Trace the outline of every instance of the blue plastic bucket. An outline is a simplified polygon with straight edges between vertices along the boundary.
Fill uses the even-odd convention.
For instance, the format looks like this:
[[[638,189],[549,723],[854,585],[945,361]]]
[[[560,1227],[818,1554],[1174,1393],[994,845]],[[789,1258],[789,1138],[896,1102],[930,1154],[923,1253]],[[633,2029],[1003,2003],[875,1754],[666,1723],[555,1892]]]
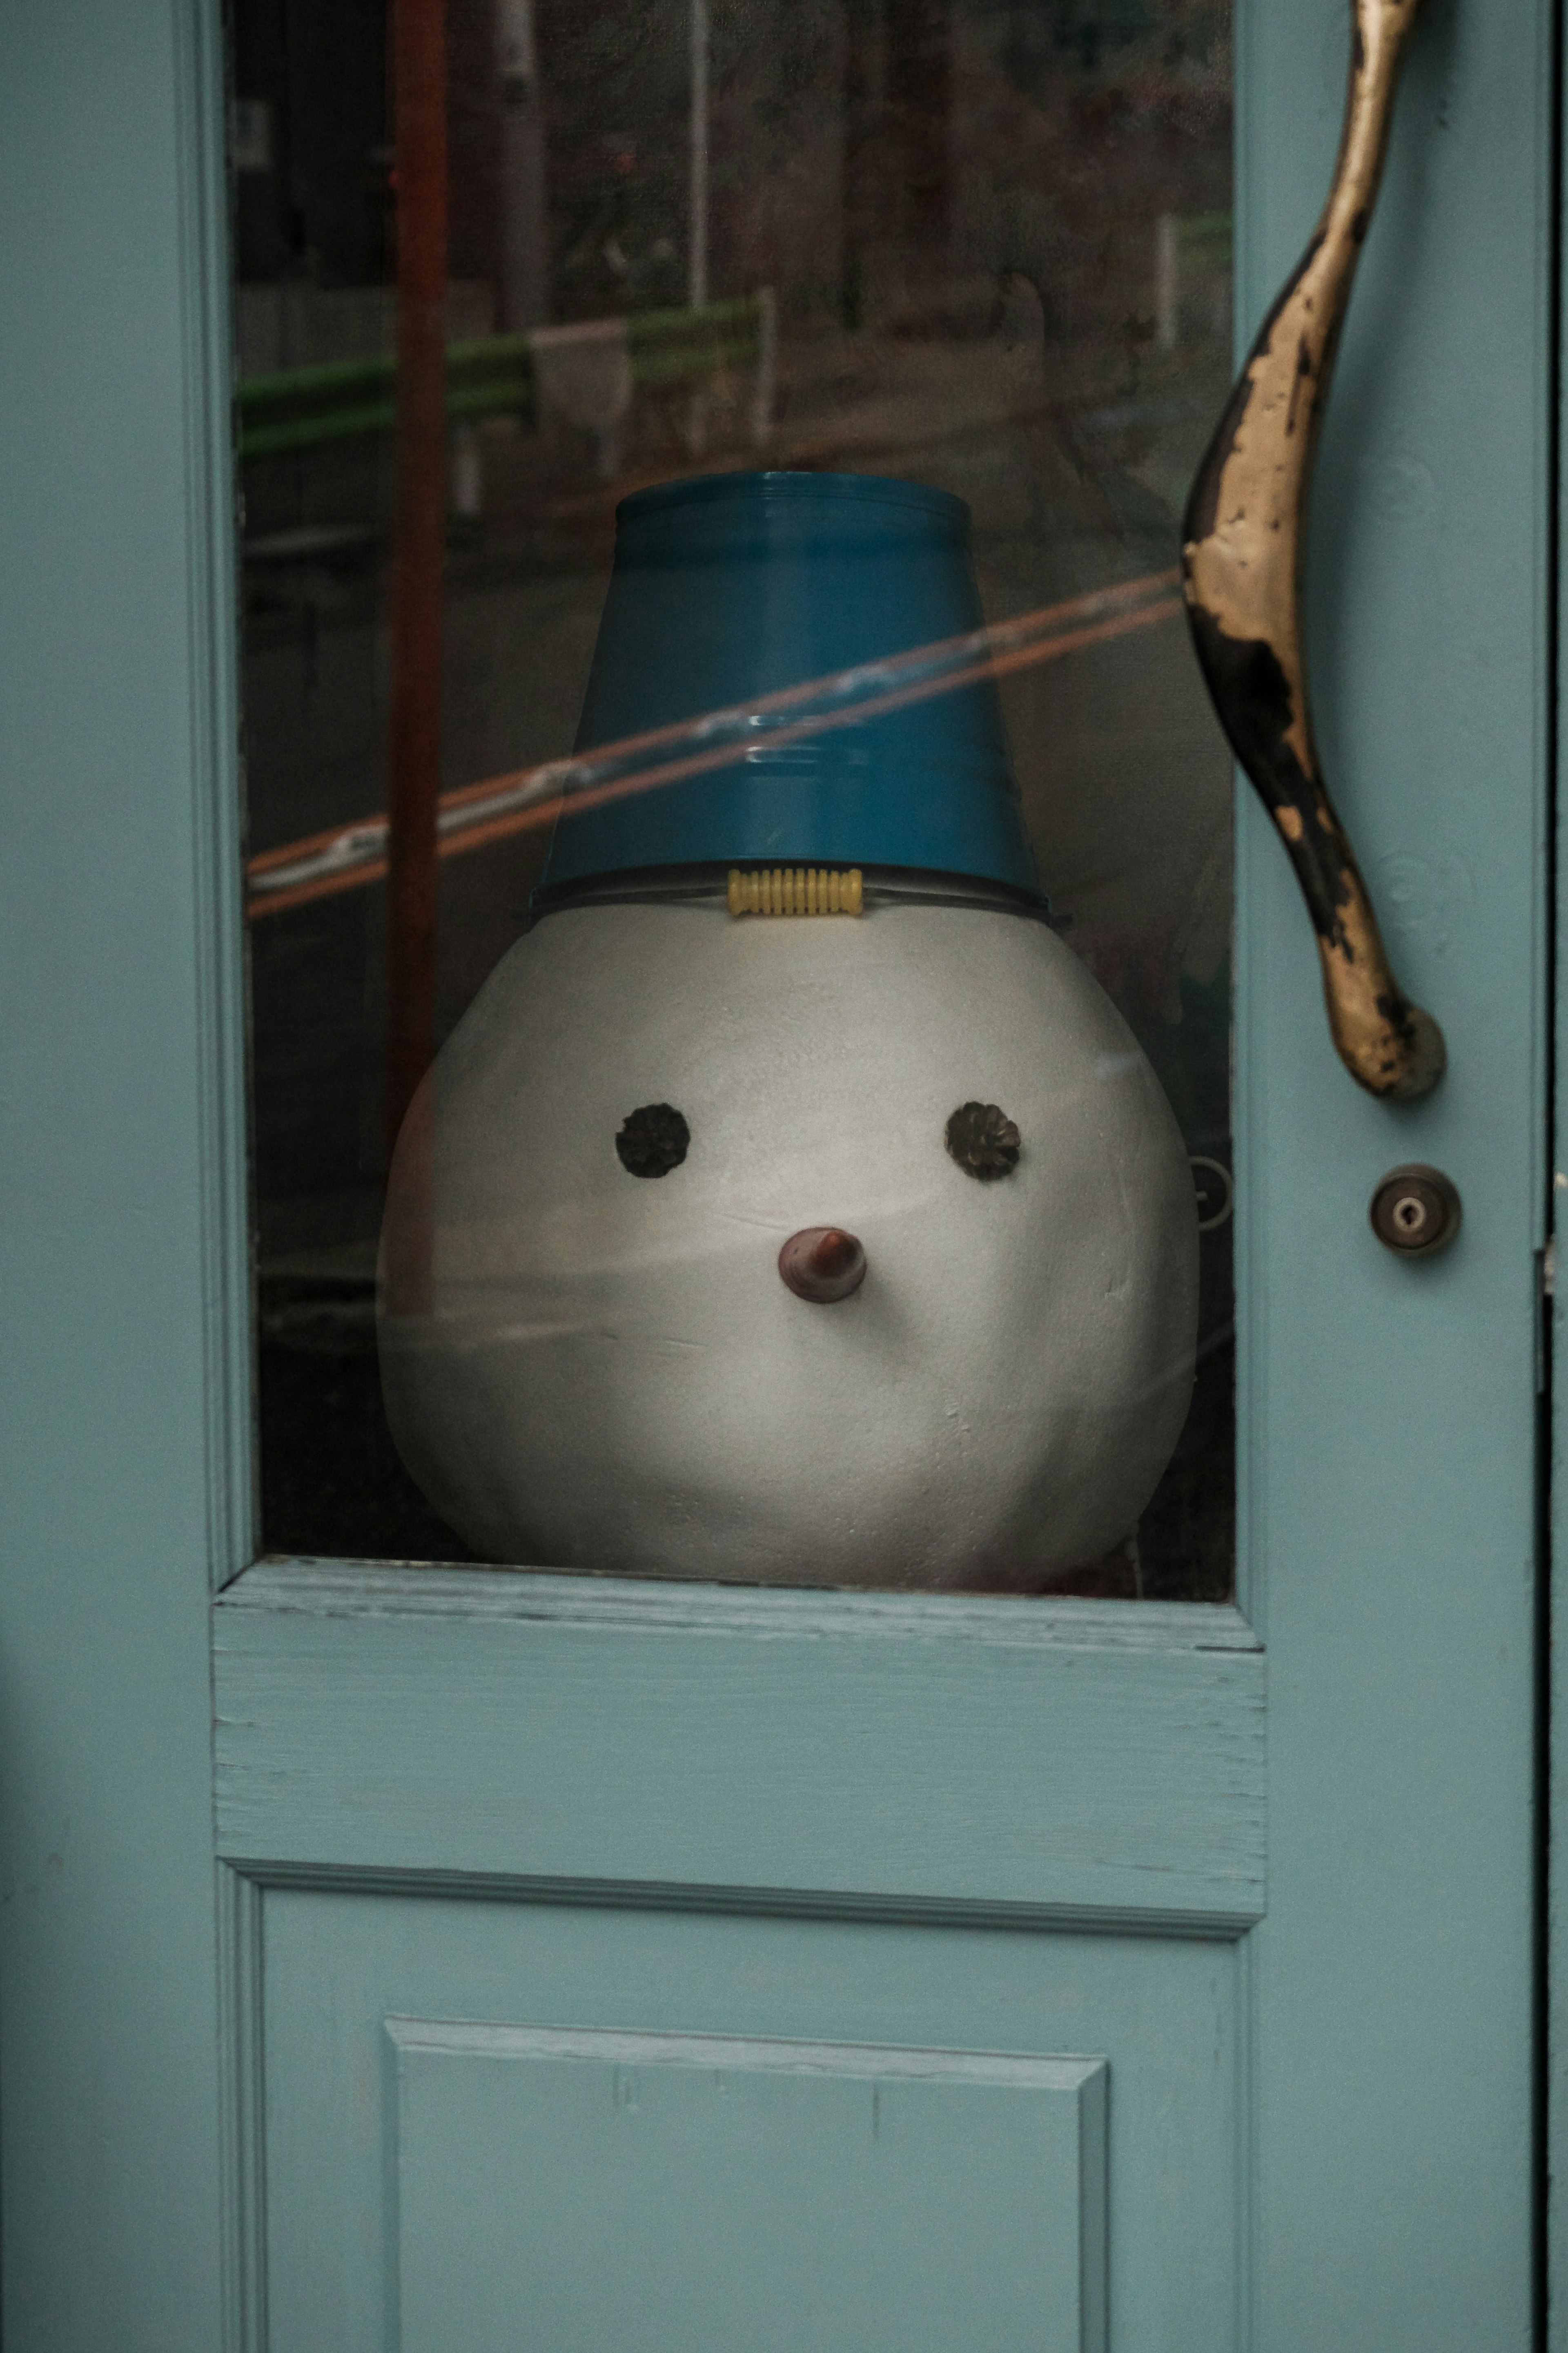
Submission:
[[[969,508],[957,497],[894,479],[826,473],[742,472],[679,481],[637,493],[619,504],[615,560],[576,741],[579,753],[972,632],[984,625],[969,554]],[[720,768],[562,814],[552,839],[541,890],[637,869],[795,864],[898,868],[984,879],[1039,897],[994,686],[989,678],[775,744],[763,740]]]

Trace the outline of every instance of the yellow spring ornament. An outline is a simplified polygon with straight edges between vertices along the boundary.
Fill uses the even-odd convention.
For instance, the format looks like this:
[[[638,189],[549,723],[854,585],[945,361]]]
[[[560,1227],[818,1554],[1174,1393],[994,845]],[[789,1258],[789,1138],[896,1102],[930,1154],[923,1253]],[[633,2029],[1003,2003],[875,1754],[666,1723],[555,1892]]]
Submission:
[[[744,871],[732,868],[728,874],[728,910],[733,917],[749,914],[784,915],[861,914],[863,908],[863,876],[860,869],[838,870],[789,868]]]

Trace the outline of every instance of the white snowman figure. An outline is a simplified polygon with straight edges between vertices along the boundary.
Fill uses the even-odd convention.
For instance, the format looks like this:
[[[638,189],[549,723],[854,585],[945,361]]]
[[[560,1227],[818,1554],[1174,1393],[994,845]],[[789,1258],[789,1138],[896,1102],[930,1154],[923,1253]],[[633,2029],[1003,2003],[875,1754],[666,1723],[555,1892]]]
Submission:
[[[1050,927],[1023,834],[993,689],[983,683],[562,819],[531,928],[494,972],[438,1058],[401,1138],[389,1185],[380,1324],[384,1396],[398,1450],[431,1503],[482,1557],[558,1568],[791,1585],[1038,1591],[1131,1533],[1176,1443],[1192,1392],[1197,1276],[1195,1202],[1183,1140],[1154,1074],[1110,1000]],[[626,501],[579,744],[621,738],[978,627],[963,502],[913,485],[863,477],[760,473],[678,483]],[[413,1305],[388,1295],[384,1274],[416,1229],[430,1234],[428,1271]]]

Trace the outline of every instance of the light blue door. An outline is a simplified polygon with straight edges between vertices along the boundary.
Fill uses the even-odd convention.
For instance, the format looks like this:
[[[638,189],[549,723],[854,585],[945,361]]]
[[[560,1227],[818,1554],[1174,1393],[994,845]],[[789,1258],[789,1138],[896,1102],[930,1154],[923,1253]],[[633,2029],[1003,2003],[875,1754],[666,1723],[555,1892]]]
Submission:
[[[1552,12],[1540,0],[1429,0],[1324,441],[1310,598],[1320,733],[1412,989],[1447,1030],[1450,1072],[1428,1102],[1399,1112],[1357,1095],[1327,1046],[1313,951],[1277,841],[1250,805],[1239,812],[1237,1065],[1241,1535],[1237,1604],[829,1594],[254,1558],[220,23],[197,0],[74,0],[6,11],[0,364],[5,804],[4,1575],[0,1588],[0,2263],[13,2353],[458,2353],[976,2348],[976,2353],[1473,2353],[1535,2342],[1541,2177],[1537,2134],[1540,1296],[1547,1204],[1546,803],[1552,664]],[[1251,322],[1298,256],[1332,164],[1347,44],[1341,0],[1237,0],[1239,311]],[[1463,1236],[1441,1260],[1402,1264],[1368,1229],[1372,1187],[1401,1161],[1441,1165],[1464,1195]]]

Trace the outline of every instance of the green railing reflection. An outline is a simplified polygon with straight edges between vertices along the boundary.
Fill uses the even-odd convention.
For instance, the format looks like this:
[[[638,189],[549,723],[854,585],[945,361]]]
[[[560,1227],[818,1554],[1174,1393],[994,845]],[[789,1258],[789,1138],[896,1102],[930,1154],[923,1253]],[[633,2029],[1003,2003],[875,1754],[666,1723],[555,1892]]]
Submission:
[[[237,387],[238,455],[247,459],[392,430],[395,410],[396,359],[389,355],[319,364],[251,377]],[[626,354],[633,388],[701,382],[734,367],[772,376],[773,315],[771,289],[747,295],[701,307],[635,313],[625,320]],[[532,334],[524,332],[449,344],[447,364],[447,414],[453,419],[510,413],[534,423],[538,390]]]

